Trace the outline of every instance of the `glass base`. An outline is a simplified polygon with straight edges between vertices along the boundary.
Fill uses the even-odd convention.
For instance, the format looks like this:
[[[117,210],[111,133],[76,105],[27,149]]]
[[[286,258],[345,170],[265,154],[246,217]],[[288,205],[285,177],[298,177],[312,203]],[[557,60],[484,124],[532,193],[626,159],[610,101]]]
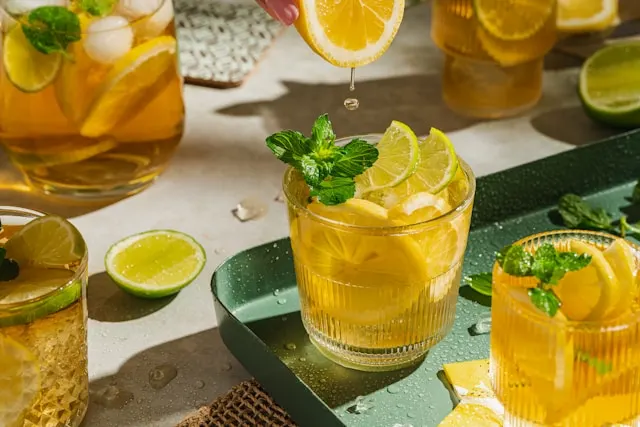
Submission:
[[[121,199],[138,193],[144,190],[152,184],[158,178],[159,174],[153,174],[129,183],[123,184],[96,186],[74,186],[54,183],[37,178],[25,173],[25,177],[28,184],[33,188],[49,196],[65,199],[74,200],[83,200],[89,202],[96,202]]]
[[[543,58],[509,67],[504,67],[495,62],[478,60],[449,54],[446,57],[442,80],[443,99],[449,108],[462,115],[487,119],[503,118],[518,115],[528,110],[537,104],[542,94]]]
[[[440,335],[418,345],[408,346],[400,351],[392,352],[391,351],[382,353],[380,349],[357,349],[351,348],[347,349],[342,346],[337,345],[317,331],[305,324],[305,328],[313,345],[317,348],[319,352],[330,360],[344,367],[351,369],[368,372],[381,372],[399,370],[420,363],[426,356],[430,348],[442,339]]]

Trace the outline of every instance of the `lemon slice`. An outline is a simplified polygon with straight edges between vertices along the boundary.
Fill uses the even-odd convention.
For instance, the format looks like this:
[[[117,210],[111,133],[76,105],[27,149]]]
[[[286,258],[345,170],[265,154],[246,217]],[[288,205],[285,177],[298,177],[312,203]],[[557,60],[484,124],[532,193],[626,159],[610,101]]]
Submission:
[[[386,1],[370,0],[355,1],[349,0],[300,0],[298,4],[300,14],[295,24],[298,32],[312,50],[333,65],[344,67],[355,67],[365,65],[379,58],[388,48],[395,36],[402,20],[404,11],[404,0],[390,0]]]
[[[192,237],[180,232],[171,230],[154,230],[127,237],[114,244],[108,251],[105,257],[105,265],[108,275],[124,290],[134,295],[147,298],[158,298],[174,294],[192,282],[200,273],[206,262],[206,254],[201,245]]]
[[[172,67],[176,67],[176,40],[170,36],[159,36],[135,47],[117,61],[106,76],[104,82],[97,91],[98,95],[80,129],[81,135],[88,137],[97,137],[103,135],[113,129],[120,121],[133,116],[148,100],[155,96],[155,83],[161,79]]]
[[[439,197],[427,192],[421,192],[409,196],[401,202],[389,210],[389,218],[398,220],[405,224],[415,224],[433,219],[441,216],[452,209],[446,199]]]
[[[318,203],[311,203],[308,207],[309,210],[321,216],[328,217],[346,223],[363,226],[388,225],[389,212],[384,207],[367,200],[356,198],[352,198],[341,204],[333,206],[328,206]]]
[[[379,153],[378,158],[374,165],[355,178],[358,195],[381,189],[394,186],[405,180],[415,172],[420,160],[418,140],[413,131],[406,125],[397,121],[393,121],[376,146]]]
[[[524,40],[531,37],[540,30],[551,17],[554,12],[555,0],[474,0],[474,10],[481,26],[489,33],[498,39],[505,41],[515,41]]]
[[[22,30],[21,26],[15,26],[4,36],[3,51],[3,57],[4,67],[8,77],[13,84],[20,90],[31,93],[40,91],[53,82],[57,75],[61,64],[62,58],[59,53],[44,54],[36,50],[27,39]]]
[[[114,138],[106,136],[101,138],[89,139],[75,135],[69,135],[65,136],[48,138],[46,144],[36,143],[28,143],[31,141],[22,141],[20,145],[13,146],[11,154],[13,160],[20,164],[21,168],[27,169],[56,166],[79,162],[109,151],[118,146],[117,142]]]
[[[76,228],[63,218],[53,215],[48,215],[32,220],[12,236],[6,243],[4,247],[7,253],[7,257],[16,260],[22,266],[28,265],[40,267],[63,267],[80,261],[86,252],[86,247],[81,235]]]
[[[618,302],[611,305],[611,310],[606,313],[607,317],[623,314],[629,309],[637,292],[636,281],[636,257],[632,248],[622,239],[617,239],[603,252],[604,256],[614,271],[619,285]]]
[[[558,0],[558,6],[557,27],[560,31],[569,32],[587,32],[604,30],[612,26],[616,20],[618,15],[618,0]]]
[[[604,318],[614,307],[619,300],[621,292],[621,287],[615,273],[602,252],[596,246],[577,240],[570,240],[569,245],[569,250],[578,254],[586,254],[591,256],[591,261],[588,266],[580,270],[567,273],[553,289],[562,303],[561,310],[566,317],[572,320],[595,320]]]
[[[36,356],[21,344],[10,338],[0,334],[0,382],[0,420],[0,425],[8,427],[19,427],[24,425],[24,416],[37,398],[40,388],[40,377],[39,366]]]

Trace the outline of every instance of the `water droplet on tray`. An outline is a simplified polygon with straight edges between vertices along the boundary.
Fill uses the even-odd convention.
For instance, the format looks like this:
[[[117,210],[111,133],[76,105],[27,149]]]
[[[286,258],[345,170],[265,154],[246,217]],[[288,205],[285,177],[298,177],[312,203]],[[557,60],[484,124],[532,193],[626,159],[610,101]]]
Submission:
[[[225,372],[232,370],[232,365],[230,363],[226,362],[221,365],[221,370]]]
[[[350,412],[356,414],[361,414],[373,408],[374,406],[374,401],[372,398],[368,398],[364,396],[357,396],[355,400],[355,404],[347,409]]]
[[[295,350],[297,348],[296,344],[292,343],[289,343],[285,344],[285,349],[290,350]]]
[[[391,385],[386,388],[387,392],[391,394],[396,394],[401,392],[401,390],[398,386],[394,385]]]
[[[114,385],[108,385],[95,394],[93,401],[107,408],[122,408],[133,400],[134,396],[131,392],[121,389]]]
[[[304,357],[300,357],[299,360],[301,362],[306,362],[307,359]]]
[[[286,299],[282,298],[280,299],[278,299],[277,302],[278,305],[284,305],[287,301]]]
[[[285,198],[284,192],[281,191],[274,199],[274,201],[282,203],[284,203],[286,199]]]
[[[157,389],[162,389],[172,381],[177,375],[177,369],[175,366],[168,364],[163,364],[165,365],[160,365],[154,368],[149,371],[149,383],[152,388]]]
[[[200,380],[198,380],[195,382],[195,386],[197,389],[201,389],[204,388],[205,384],[205,382]]]
[[[278,296],[280,294],[280,290],[279,289],[275,289],[273,292],[274,297],[275,296]]]

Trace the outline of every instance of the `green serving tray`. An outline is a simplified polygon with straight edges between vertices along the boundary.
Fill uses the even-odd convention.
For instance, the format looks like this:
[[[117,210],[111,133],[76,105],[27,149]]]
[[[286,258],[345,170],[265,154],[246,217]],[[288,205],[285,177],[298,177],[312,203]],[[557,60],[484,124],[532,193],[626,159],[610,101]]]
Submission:
[[[444,363],[485,358],[489,356],[489,335],[471,335],[471,326],[490,313],[490,298],[481,296],[467,286],[460,287],[455,326],[451,333],[429,353],[422,364],[407,369],[389,373],[365,373],[344,368],[325,359],[310,342],[302,325],[289,240],[283,239],[238,253],[220,265],[213,276],[212,285],[221,336],[227,347],[299,425],[306,427],[356,426],[367,427],[435,427],[452,409],[454,403],[441,371]],[[505,245],[529,234],[562,227],[555,205],[559,197],[569,192],[585,195],[590,203],[604,207],[617,217],[624,211],[632,221],[640,219],[640,206],[632,207],[628,199],[635,182],[640,176],[640,134],[639,130],[478,179],[476,198],[464,269],[465,275],[490,270],[494,252]],[[356,407],[356,398],[362,403]]]

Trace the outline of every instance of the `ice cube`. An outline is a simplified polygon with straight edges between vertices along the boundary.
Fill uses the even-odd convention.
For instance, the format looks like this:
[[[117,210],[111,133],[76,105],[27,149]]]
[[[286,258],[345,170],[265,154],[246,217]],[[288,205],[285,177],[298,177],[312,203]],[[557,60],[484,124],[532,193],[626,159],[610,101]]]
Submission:
[[[91,23],[87,29],[87,33],[83,42],[86,54],[92,59],[100,63],[109,64],[114,62],[131,50],[134,38],[133,31],[126,18],[119,16],[109,16],[97,20]]]
[[[489,334],[491,331],[491,320],[492,322],[491,316],[487,316],[487,317],[482,318],[474,325],[473,326],[473,334],[476,335]]]
[[[150,15],[160,8],[163,3],[171,3],[171,0],[120,0],[116,8],[116,13],[126,17],[131,20],[139,19]]]
[[[57,6],[68,7],[68,0],[6,0],[4,6],[7,12],[12,15],[19,15],[27,13],[34,9],[44,6]]]
[[[137,36],[144,40],[155,37],[161,34],[172,21],[174,17],[174,12],[173,5],[171,0],[164,0],[164,1],[158,10],[149,17],[134,25],[134,30]]]

